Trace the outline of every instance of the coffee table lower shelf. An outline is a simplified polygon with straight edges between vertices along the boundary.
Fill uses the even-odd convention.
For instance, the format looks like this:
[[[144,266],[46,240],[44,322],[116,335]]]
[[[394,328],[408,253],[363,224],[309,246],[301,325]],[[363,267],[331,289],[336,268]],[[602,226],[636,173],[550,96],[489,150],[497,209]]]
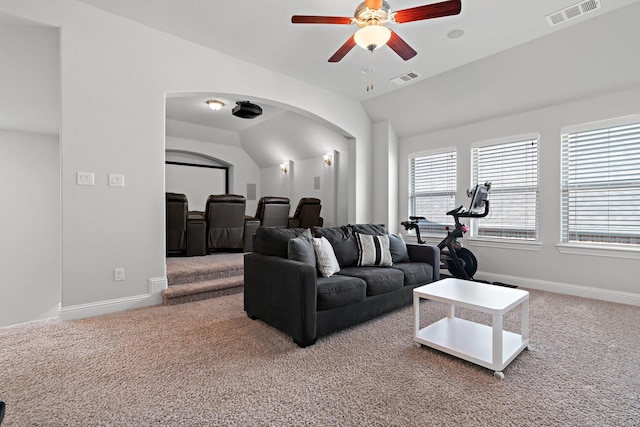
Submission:
[[[529,340],[522,337],[522,335],[502,330],[502,357],[494,364],[493,359],[493,327],[454,317],[446,317],[420,330],[414,338],[415,342],[438,350],[495,371],[501,371],[524,349],[528,347]]]

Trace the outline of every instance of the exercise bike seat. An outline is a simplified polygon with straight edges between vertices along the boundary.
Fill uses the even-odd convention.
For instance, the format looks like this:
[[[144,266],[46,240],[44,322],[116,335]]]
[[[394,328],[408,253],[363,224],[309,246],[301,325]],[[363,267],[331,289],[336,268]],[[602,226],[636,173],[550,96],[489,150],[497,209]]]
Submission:
[[[425,220],[426,222],[426,218],[421,216],[411,216],[408,218],[412,221],[416,221]]]

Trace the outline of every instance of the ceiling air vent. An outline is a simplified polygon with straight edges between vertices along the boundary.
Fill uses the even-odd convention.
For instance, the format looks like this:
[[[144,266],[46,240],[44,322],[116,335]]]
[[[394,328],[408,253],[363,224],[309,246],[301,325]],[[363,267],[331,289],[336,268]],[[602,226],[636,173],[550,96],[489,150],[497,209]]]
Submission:
[[[416,72],[412,71],[409,72],[395,77],[389,80],[394,84],[401,85],[416,79],[420,77]]]
[[[546,16],[547,20],[551,26],[554,26],[561,23],[597,9],[601,8],[600,0],[587,0],[575,4],[568,7],[564,9],[551,14]]]

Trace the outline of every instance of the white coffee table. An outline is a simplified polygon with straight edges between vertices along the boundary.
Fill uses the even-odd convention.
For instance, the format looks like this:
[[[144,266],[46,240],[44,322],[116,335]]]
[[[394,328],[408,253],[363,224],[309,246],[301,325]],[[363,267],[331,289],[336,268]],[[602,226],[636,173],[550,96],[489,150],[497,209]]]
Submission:
[[[529,295],[527,291],[452,278],[448,278],[416,288],[413,292],[414,316],[414,342],[419,346],[424,345],[430,347],[493,370],[496,377],[503,379],[504,375],[502,371],[519,353],[529,345]],[[420,299],[428,299],[448,304],[447,317],[420,329],[419,307]],[[455,306],[463,307],[492,315],[492,327],[455,317]],[[503,316],[518,305],[522,305],[521,314],[521,334],[503,330]]]

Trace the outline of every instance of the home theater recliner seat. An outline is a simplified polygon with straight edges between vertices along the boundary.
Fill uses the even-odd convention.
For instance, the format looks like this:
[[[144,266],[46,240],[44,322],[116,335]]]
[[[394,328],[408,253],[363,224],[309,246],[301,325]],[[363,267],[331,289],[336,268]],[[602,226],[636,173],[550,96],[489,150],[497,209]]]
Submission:
[[[187,198],[185,194],[167,192],[165,195],[166,217],[166,247],[167,253],[184,253],[187,249],[187,228],[188,206]]]
[[[291,228],[299,228],[322,227],[324,222],[320,214],[322,206],[320,199],[312,197],[303,197],[299,202],[293,216],[289,218],[288,227]]]
[[[261,226],[280,227],[287,227],[288,225],[290,206],[290,199],[286,197],[276,196],[265,196],[260,198],[257,204],[256,215],[251,219],[259,221]]]
[[[244,196],[232,194],[209,195],[205,207],[206,235],[208,252],[214,252],[218,250],[243,250],[245,241],[244,237],[245,231],[245,214],[246,200]]]
[[[249,318],[261,320],[289,335],[301,347],[312,345],[319,337],[371,319],[412,303],[414,288],[438,280],[440,276],[439,248],[429,245],[406,244],[399,238],[393,235],[396,247],[404,248],[404,254],[392,248],[393,265],[386,267],[356,265],[359,255],[356,233],[371,235],[388,235],[384,226],[373,224],[365,224],[314,229],[316,237],[325,237],[331,245],[341,270],[330,277],[322,277],[315,266],[289,258],[289,241],[303,233],[304,229],[280,229],[268,227],[259,227],[256,233],[254,252],[245,255],[244,288],[244,308]]]
[[[172,256],[199,256],[206,255],[206,227],[202,212],[188,211],[188,202],[186,194],[166,192],[166,247],[167,255]]]

